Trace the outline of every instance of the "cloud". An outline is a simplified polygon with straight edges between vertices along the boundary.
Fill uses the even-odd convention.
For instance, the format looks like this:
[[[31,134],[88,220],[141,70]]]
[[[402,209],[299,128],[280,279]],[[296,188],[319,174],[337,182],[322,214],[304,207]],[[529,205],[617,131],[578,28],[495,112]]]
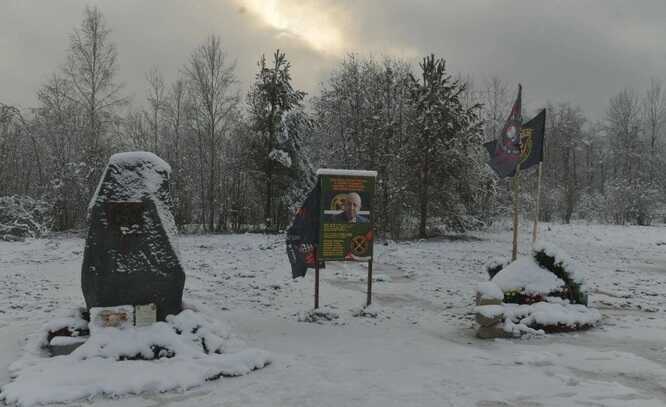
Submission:
[[[517,0],[507,1],[485,0],[194,0],[100,0],[91,2],[100,7],[112,31],[111,37],[119,51],[119,78],[139,104],[145,99],[145,72],[156,65],[170,82],[175,79],[193,50],[211,34],[219,35],[229,59],[236,62],[241,94],[246,92],[256,73],[256,62],[263,53],[269,57],[277,47],[285,51],[290,62],[295,86],[314,94],[347,52],[357,52],[363,55],[396,56],[415,63],[430,52],[445,58],[449,69],[456,73],[473,76],[479,84],[485,76],[496,75],[511,84],[522,82],[525,88],[525,103],[535,109],[548,101],[570,101],[580,105],[593,118],[602,118],[609,98],[625,87],[644,89],[653,75],[666,80],[666,52],[661,43],[666,36],[666,0],[648,0],[629,2],[622,0]],[[64,62],[69,35],[80,23],[84,7],[92,0],[45,1],[0,0],[0,48],[4,52],[0,61],[0,101],[27,107],[36,104],[35,93],[40,84]]]
[[[328,1],[276,0],[235,0],[242,12],[248,12],[269,28],[276,31],[276,37],[293,37],[302,41],[314,50],[326,54],[341,55],[344,51],[349,42],[349,38],[345,38],[344,23],[346,16],[343,10],[336,7]]]

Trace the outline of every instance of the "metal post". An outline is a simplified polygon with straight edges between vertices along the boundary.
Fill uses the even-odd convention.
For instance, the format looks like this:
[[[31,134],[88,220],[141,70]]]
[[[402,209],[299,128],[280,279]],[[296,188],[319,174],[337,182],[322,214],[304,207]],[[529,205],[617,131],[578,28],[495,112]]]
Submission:
[[[372,295],[372,283],[373,269],[372,271],[373,262],[372,258],[371,258],[368,263],[368,274],[367,297],[367,301],[366,305],[369,306],[371,305]]]
[[[314,248],[315,276],[315,301],[314,308],[317,309],[319,308],[319,271],[318,250],[316,245]]]

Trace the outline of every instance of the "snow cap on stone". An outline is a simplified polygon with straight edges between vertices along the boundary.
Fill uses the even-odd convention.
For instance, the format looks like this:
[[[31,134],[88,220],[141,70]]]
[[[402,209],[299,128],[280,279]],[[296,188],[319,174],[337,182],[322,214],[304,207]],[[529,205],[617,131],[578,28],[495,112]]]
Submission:
[[[504,299],[504,295],[501,288],[496,284],[490,281],[486,282],[483,282],[478,285],[478,291],[480,298],[485,299],[493,299],[502,300]]]

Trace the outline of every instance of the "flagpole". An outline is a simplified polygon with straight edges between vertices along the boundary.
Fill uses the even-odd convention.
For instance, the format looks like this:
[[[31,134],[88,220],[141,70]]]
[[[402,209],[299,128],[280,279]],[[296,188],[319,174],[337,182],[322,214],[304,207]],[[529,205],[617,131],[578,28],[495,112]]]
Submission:
[[[540,201],[541,189],[542,171],[542,167],[543,161],[540,161],[538,167],[538,178],[537,189],[536,206],[534,222],[533,229],[533,243],[536,241],[538,232],[538,221],[540,213]]]
[[[512,257],[512,261],[515,261],[517,258],[518,234],[518,205],[519,185],[520,167],[520,163],[516,168],[516,172],[512,180],[513,192],[513,238]]]

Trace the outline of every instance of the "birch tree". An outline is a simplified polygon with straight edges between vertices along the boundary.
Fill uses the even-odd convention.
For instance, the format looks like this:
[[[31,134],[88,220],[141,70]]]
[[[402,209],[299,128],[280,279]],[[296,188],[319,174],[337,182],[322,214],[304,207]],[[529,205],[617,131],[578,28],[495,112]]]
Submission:
[[[200,220],[206,227],[208,231],[214,231],[219,211],[220,175],[220,162],[223,139],[232,126],[239,100],[238,94],[235,89],[236,79],[234,74],[235,64],[230,62],[222,49],[219,37],[211,36],[193,52],[184,70],[192,103],[192,116],[191,125],[196,137],[194,141],[198,152],[199,181],[201,210]]]
[[[111,147],[109,137],[109,128],[116,116],[116,109],[127,102],[121,94],[122,87],[116,80],[118,68],[117,61],[117,50],[110,37],[111,32],[100,10],[96,7],[86,6],[81,26],[70,35],[70,45],[64,72],[73,87],[72,99],[82,113],[82,135],[83,159],[91,170],[87,181],[89,194],[93,192],[104,164],[108,158]]]

